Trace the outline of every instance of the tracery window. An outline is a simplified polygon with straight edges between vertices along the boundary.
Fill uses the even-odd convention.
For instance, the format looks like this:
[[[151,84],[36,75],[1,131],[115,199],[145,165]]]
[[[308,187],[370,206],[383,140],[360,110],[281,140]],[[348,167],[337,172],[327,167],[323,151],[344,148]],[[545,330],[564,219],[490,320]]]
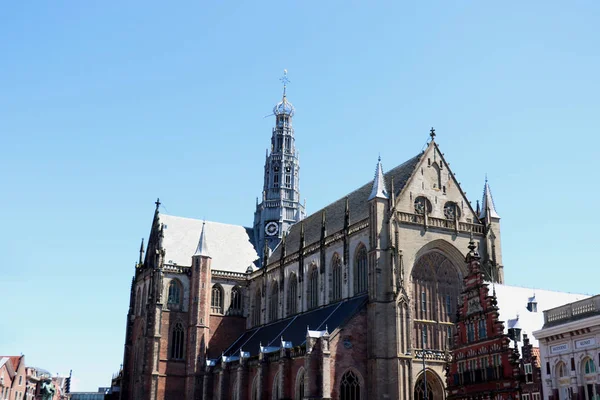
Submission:
[[[425,209],[428,215],[432,212],[432,205],[431,203],[426,197],[422,196],[418,196],[417,198],[416,196],[414,203],[414,207],[415,213],[421,215],[425,215]]]
[[[174,327],[171,336],[171,358],[174,359],[179,360],[184,358],[184,328],[182,322],[177,322]]]
[[[298,287],[298,283],[297,279],[296,274],[292,273],[289,278],[287,301],[287,309],[288,315],[292,315],[297,313],[297,306],[298,292],[297,294]]]
[[[256,326],[260,325],[261,319],[261,300],[262,296],[260,288],[259,288],[256,293],[254,301],[253,316],[252,321],[253,319],[253,325]]]
[[[460,213],[460,209],[456,203],[454,202],[446,202],[444,206],[444,216],[448,219],[450,220],[459,219],[461,215]]]
[[[231,302],[230,306],[229,313],[233,315],[241,315],[243,312],[243,296],[241,287],[235,286],[231,292]]]
[[[332,301],[336,301],[342,298],[342,272],[341,259],[337,253],[333,255],[331,266],[332,264]]]
[[[357,375],[351,370],[345,373],[342,377],[340,385],[340,400],[361,400],[361,390],[360,381]]]
[[[171,281],[169,285],[168,294],[168,299],[167,301],[168,305],[180,305],[181,297],[181,289],[180,285],[177,280],[173,279]]]
[[[412,283],[412,303],[414,319],[432,321],[429,325],[433,330],[432,332],[444,332],[448,323],[454,323],[456,318],[455,312],[458,296],[462,289],[462,277],[458,269],[442,252],[432,251],[423,255],[416,260],[411,273]],[[439,335],[434,333],[430,335],[431,342],[427,348],[443,350],[447,344],[448,336],[444,334]],[[413,322],[413,343],[420,343],[422,336],[423,325]],[[434,322],[440,324],[435,326]]]
[[[279,295],[279,287],[277,281],[273,281],[272,285],[271,294],[269,301],[269,321],[272,322],[276,320],[278,315]]]
[[[318,274],[319,274],[317,266],[313,266],[309,273],[309,282],[307,303],[308,309],[316,308],[319,304],[318,300],[319,290],[319,279]]]
[[[368,275],[368,261],[366,248],[362,243],[356,253],[355,259],[354,278],[354,284],[355,294],[363,293],[367,291]]]
[[[216,284],[212,286],[211,295],[211,313],[223,314],[223,289],[220,284]]]

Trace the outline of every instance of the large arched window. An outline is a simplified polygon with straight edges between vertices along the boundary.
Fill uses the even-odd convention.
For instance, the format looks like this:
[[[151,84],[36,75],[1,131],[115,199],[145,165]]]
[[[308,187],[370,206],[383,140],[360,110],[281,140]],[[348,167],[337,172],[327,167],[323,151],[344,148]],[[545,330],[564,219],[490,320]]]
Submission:
[[[342,269],[341,260],[338,254],[336,252],[332,259],[331,265],[332,271],[332,281],[331,300],[334,301],[340,300],[342,297]]]
[[[360,381],[357,375],[351,370],[343,374],[340,384],[340,400],[361,400],[361,390]]]
[[[243,311],[242,292],[242,291],[241,287],[237,286],[236,286],[232,289],[231,294],[231,302],[229,310],[229,313],[233,315],[242,315]]]
[[[173,279],[170,283],[169,285],[168,294],[168,298],[167,302],[169,306],[179,306],[181,303],[181,286],[177,280]]]
[[[256,326],[260,325],[261,319],[261,302],[262,294],[260,288],[259,288],[255,294],[252,321],[254,326]]]
[[[287,315],[293,315],[297,313],[298,285],[296,274],[292,273],[289,278],[287,300]]]
[[[596,372],[596,368],[594,362],[591,358],[586,358],[583,363],[583,370],[584,374],[592,374]]]
[[[314,264],[309,272],[308,293],[307,299],[307,303],[308,309],[316,308],[319,304],[318,300],[319,290],[319,278],[318,273],[319,275],[318,269]]]
[[[368,262],[367,251],[364,245],[361,244],[358,249],[356,253],[354,265],[354,286],[355,294],[363,293],[367,291],[368,279]]]
[[[276,320],[278,316],[279,296],[279,287],[277,281],[273,281],[271,291],[271,295],[269,299],[269,321],[271,322]]]
[[[223,289],[220,284],[216,284],[212,287],[211,296],[211,313],[223,314]]]
[[[295,399],[298,400],[304,400],[304,395],[305,375],[304,368],[301,367],[297,375],[295,387]]]
[[[562,362],[560,362],[556,365],[555,370],[555,375],[560,378],[567,376],[566,368],[564,363]]]
[[[170,358],[173,359],[180,360],[184,358],[184,328],[182,322],[177,322],[174,327],[172,331],[171,338],[171,351]]]
[[[447,324],[455,322],[458,297],[462,289],[462,279],[457,268],[442,252],[432,251],[423,255],[416,260],[411,273],[412,282],[413,318],[417,320],[426,320],[431,322],[426,324],[413,322],[413,345],[417,348],[423,348],[423,329],[428,328],[424,338],[429,339],[426,348],[444,350],[449,339],[448,332],[446,328]],[[474,329],[468,332],[474,333]]]

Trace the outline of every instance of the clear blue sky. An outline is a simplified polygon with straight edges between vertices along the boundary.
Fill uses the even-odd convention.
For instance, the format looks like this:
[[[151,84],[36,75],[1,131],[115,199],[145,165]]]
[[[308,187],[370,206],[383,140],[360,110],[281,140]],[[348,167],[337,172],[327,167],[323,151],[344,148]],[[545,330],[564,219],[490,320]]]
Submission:
[[[265,117],[280,98],[282,69],[289,69],[289,98],[298,109],[294,123],[301,156],[301,191],[310,213],[370,180],[379,152],[387,170],[419,152],[428,138],[429,127],[436,126],[438,143],[472,202],[479,198],[487,172],[501,219],[506,281],[510,284],[585,293],[597,292],[597,197],[599,81],[600,62],[597,1],[457,2],[315,2],[161,2],[144,0],[123,2],[89,1],[16,2],[0,8],[0,119],[3,228],[0,239],[4,259],[1,276],[4,306],[0,324],[0,354],[25,354],[28,363],[62,374],[74,369],[74,390],[92,390],[107,385],[121,363],[130,283],[141,237],[148,236],[156,197],[163,201],[163,212],[249,226],[262,182],[262,166],[274,119]]]

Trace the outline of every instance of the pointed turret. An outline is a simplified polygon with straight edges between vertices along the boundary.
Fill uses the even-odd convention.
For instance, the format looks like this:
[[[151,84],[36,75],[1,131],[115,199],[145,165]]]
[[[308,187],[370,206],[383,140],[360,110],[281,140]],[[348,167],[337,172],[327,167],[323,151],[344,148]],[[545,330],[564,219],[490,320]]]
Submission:
[[[373,200],[371,199],[377,198],[388,199],[389,195],[386,187],[381,162],[381,157],[379,157],[375,173],[372,190],[368,200]]]
[[[194,254],[194,256],[199,256],[211,258],[208,248],[206,240],[205,227],[205,222],[203,222],[202,229],[199,240],[197,248]]]
[[[482,201],[481,208],[479,215],[479,219],[484,219],[487,217],[500,219],[500,217],[496,211],[487,177],[486,178],[484,188]]]
[[[143,263],[144,251],[144,240],[142,237],[141,244],[139,252],[139,259],[138,264],[140,267]]]

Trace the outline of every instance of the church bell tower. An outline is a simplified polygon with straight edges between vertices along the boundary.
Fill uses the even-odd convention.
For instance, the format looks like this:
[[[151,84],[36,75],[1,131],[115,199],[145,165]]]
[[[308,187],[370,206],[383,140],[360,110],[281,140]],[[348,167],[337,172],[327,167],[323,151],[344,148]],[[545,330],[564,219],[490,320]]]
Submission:
[[[264,181],[262,195],[262,201],[257,201],[256,209],[254,217],[254,236],[256,248],[262,262],[265,250],[272,251],[280,242],[283,234],[287,232],[290,226],[304,218],[305,214],[305,207],[300,203],[299,182],[299,161],[296,149],[292,121],[295,111],[293,106],[286,98],[286,87],[289,82],[286,69],[281,80],[283,84],[283,96],[281,101],[274,106],[273,111],[275,118],[275,126],[272,130],[272,135],[270,149],[267,149],[264,170]]]

